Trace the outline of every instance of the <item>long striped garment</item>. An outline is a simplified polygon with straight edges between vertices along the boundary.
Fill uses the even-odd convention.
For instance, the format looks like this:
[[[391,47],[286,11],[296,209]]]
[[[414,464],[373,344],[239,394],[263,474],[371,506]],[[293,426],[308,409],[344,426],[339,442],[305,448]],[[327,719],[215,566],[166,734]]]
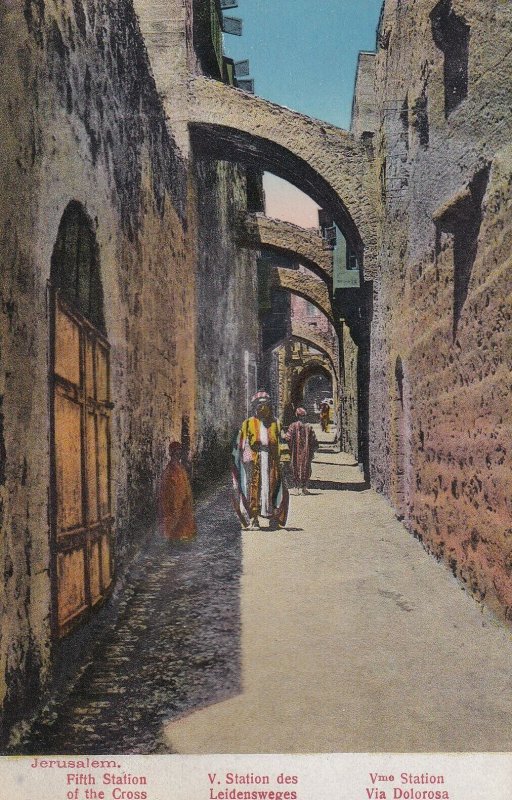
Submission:
[[[232,476],[235,493],[235,510],[244,526],[248,525],[251,520],[261,516],[277,521],[281,526],[286,523],[288,508],[288,493],[283,484],[281,471],[280,456],[281,449],[279,424],[274,418],[266,425],[258,417],[252,416],[244,421],[236,439],[232,454],[233,458]]]
[[[290,443],[291,457],[291,464],[294,482],[297,487],[305,487],[311,475],[311,464],[317,444],[316,436],[311,426],[298,420],[289,426],[286,436],[287,441]]]

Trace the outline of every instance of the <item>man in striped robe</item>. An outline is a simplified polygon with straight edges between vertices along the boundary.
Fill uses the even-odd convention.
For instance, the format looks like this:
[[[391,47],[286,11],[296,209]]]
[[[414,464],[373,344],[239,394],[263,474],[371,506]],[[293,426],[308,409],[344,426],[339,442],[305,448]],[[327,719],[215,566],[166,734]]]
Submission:
[[[269,527],[274,530],[285,525],[288,511],[288,492],[283,483],[280,458],[281,454],[280,425],[272,413],[270,397],[265,391],[258,391],[252,399],[254,414],[244,421],[237,437],[233,451],[233,464],[232,473],[235,492],[235,510],[241,521],[244,528],[252,530],[260,528],[259,517],[268,518],[270,522]]]
[[[297,420],[289,427],[285,437],[289,443],[291,455],[291,465],[294,484],[298,491],[298,494],[310,494],[307,487],[311,474],[311,464],[317,444],[317,440],[313,429],[310,425],[303,422],[306,412],[304,408],[297,408],[296,413]]]

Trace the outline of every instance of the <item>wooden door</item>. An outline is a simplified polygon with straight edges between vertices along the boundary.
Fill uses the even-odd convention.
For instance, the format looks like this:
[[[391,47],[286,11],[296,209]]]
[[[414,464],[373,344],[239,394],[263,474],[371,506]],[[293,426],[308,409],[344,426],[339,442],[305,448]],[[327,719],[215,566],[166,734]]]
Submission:
[[[110,416],[112,406],[109,393],[109,345],[104,336],[83,317],[64,302],[57,291],[53,300],[53,423],[52,428],[54,567],[56,633],[59,637],[65,635],[93,608],[103,601],[111,586],[113,576],[112,517],[111,513]]]

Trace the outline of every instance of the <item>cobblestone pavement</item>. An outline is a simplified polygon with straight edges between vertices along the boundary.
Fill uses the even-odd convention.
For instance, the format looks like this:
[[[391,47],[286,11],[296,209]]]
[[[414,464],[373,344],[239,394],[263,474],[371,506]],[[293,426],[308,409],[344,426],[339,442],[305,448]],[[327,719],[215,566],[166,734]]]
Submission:
[[[433,560],[396,519],[387,501],[366,486],[351,456],[336,453],[325,439],[315,459],[309,497],[292,494],[290,516],[285,531],[239,531],[227,484],[212,490],[197,506],[198,539],[180,547],[154,535],[133,567],[110,622],[66,701],[49,709],[16,750],[26,754],[105,753],[250,753],[510,750],[512,746],[510,683],[512,644],[511,632],[464,592],[445,566]]]
[[[241,561],[240,528],[232,511],[229,491],[225,485],[200,502],[197,512],[198,537],[193,543],[171,544],[157,534],[132,569],[116,617],[94,649],[80,679],[65,702],[48,710],[17,749],[25,754],[88,753],[143,753],[162,752],[159,734],[163,721],[218,698],[224,698],[238,691],[240,678],[239,629],[240,622],[239,591]]]

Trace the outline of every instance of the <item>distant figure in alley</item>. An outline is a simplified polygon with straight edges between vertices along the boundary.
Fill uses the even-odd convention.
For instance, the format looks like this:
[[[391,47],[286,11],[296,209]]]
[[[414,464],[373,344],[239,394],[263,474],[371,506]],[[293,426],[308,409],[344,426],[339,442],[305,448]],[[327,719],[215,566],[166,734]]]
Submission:
[[[187,472],[182,462],[183,454],[182,445],[178,442],[172,442],[169,447],[169,461],[164,470],[160,484],[158,510],[159,526],[163,535],[170,541],[187,541],[193,539],[196,534],[196,526],[194,518],[192,490]]]
[[[289,500],[287,490],[282,480],[280,430],[279,422],[273,416],[270,397],[265,391],[259,390],[252,399],[253,415],[244,421],[238,434],[233,451],[233,464],[232,473],[235,492],[234,508],[245,529],[254,530],[260,528],[259,517],[270,519],[269,527],[274,530],[286,524]]]
[[[317,445],[317,440],[314,432],[312,426],[304,422],[306,415],[305,409],[300,407],[296,411],[296,421],[291,424],[284,438],[289,442],[291,455],[291,466],[293,478],[293,483],[299,494],[309,494],[308,483],[311,476],[311,465]]]
[[[325,401],[321,403],[320,412],[320,418],[321,430],[324,432],[328,432],[329,427],[330,413],[330,408],[328,403]]]

